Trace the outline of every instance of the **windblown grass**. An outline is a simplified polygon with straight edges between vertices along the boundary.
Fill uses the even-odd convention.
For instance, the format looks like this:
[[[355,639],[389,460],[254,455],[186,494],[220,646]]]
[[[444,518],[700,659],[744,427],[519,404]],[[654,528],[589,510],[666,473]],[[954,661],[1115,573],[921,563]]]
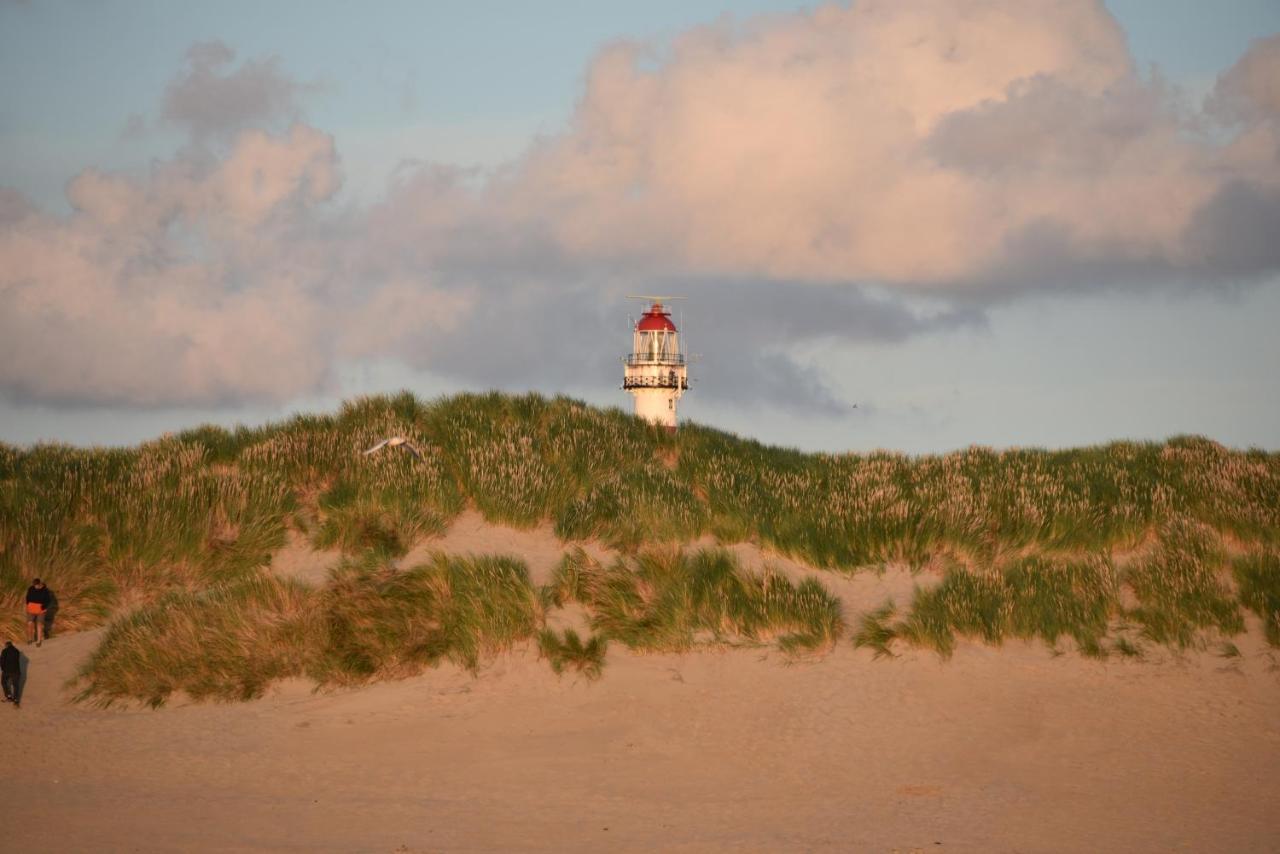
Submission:
[[[853,638],[855,648],[867,648],[872,650],[875,658],[893,658],[894,654],[891,644],[898,639],[898,633],[893,624],[897,611],[892,601],[891,599],[881,607],[861,616],[858,629]]]
[[[780,649],[790,652],[831,648],[845,628],[838,600],[811,578],[794,586],[786,577],[772,573],[758,576],[742,571],[731,554],[722,550],[700,550],[690,554],[678,550],[646,551],[629,561],[622,559],[604,566],[577,549],[564,557],[552,582],[556,601],[578,601],[588,609],[593,630],[604,637],[641,651],[683,651],[705,643],[775,642]]]
[[[1237,634],[1245,629],[1238,603],[1223,578],[1225,559],[1215,532],[1205,524],[1176,517],[1162,528],[1157,546],[1151,555],[1132,570],[1127,579],[1140,603],[1129,616],[1142,625],[1143,634],[1153,642],[1180,647],[1191,646],[1201,630],[1212,629],[1227,635]]]
[[[540,618],[539,600],[521,560],[489,556],[465,558],[438,555],[431,562],[400,573],[367,563],[349,563],[336,570],[322,595],[324,637],[310,673],[321,683],[352,683],[378,678],[401,678],[446,660],[474,671],[482,660],[534,635]]]
[[[310,644],[317,632],[312,591],[295,582],[265,575],[215,586],[204,591],[175,591],[112,624],[95,652],[80,670],[80,698],[104,706],[124,700],[141,701],[155,708],[165,703],[174,692],[181,691],[195,699],[244,700],[260,696],[271,681],[302,674],[307,665]]]
[[[568,628],[561,634],[550,628],[545,628],[538,633],[539,654],[548,661],[553,671],[558,675],[570,668],[589,679],[597,679],[601,676],[609,642],[603,637],[595,635],[584,641],[574,629]]]
[[[129,449],[0,446],[0,604],[6,629],[20,632],[20,598],[32,576],[44,576],[59,599],[58,630],[92,626],[123,606],[136,607],[175,591],[189,594],[253,578],[293,528],[322,546],[392,558],[443,528],[464,506],[475,506],[488,520],[524,527],[550,522],[563,540],[597,538],[632,554],[648,555],[655,544],[678,546],[710,532],[724,543],[750,541],[818,567],[854,571],[903,560],[913,567],[948,559],[960,567],[941,593],[904,612],[902,628],[927,645],[946,648],[947,631],[997,641],[1005,636],[1072,636],[1085,651],[1097,649],[1100,593],[1080,579],[1106,576],[1131,588],[1139,602],[1131,618],[1150,641],[1182,647],[1207,633],[1237,633],[1241,603],[1275,626],[1270,557],[1280,546],[1280,453],[1231,450],[1197,436],[1058,451],[974,448],[946,455],[812,454],[764,445],[699,425],[684,425],[674,436],[623,413],[535,395],[464,395],[428,402],[406,393],[353,400],[334,415],[304,415],[256,428],[201,427]],[[668,646],[717,629],[662,615],[663,572],[649,556],[627,566],[643,582],[600,582],[620,606],[636,596]],[[1122,574],[1066,567],[1101,566],[1108,557],[1141,549],[1142,557]],[[408,437],[423,458],[390,448],[368,457],[360,452],[392,434]],[[718,631],[750,639],[751,621],[730,614]],[[750,599],[744,583],[724,581],[715,594]],[[602,605],[600,612],[623,636],[636,628]]]
[[[103,705],[129,699],[159,707],[177,690],[197,699],[240,700],[258,697],[272,681],[306,675],[321,685],[348,684],[405,677],[446,660],[475,671],[486,658],[534,636],[542,612],[522,561],[504,557],[455,558],[442,556],[405,572],[395,572],[378,554],[373,553],[339,566],[324,589],[317,592],[298,583],[263,574],[201,590],[173,592],[112,624],[97,650],[80,672],[80,699]]]
[[[1014,560],[997,570],[977,572],[958,565],[949,568],[941,584],[929,590],[917,590],[911,608],[900,620],[894,621],[895,611],[890,604],[863,617],[854,645],[869,647],[879,656],[890,654],[893,640],[902,640],[932,649],[947,657],[953,652],[958,635],[1000,645],[1006,638],[1040,639],[1053,648],[1062,637],[1071,637],[1084,654],[1101,656],[1111,617],[1119,610],[1116,576],[1108,558],[1097,555],[1077,560],[1034,556]]]
[[[1239,558],[1234,562],[1233,569],[1241,603],[1262,618],[1266,641],[1273,647],[1280,647],[1280,552],[1266,552]]]

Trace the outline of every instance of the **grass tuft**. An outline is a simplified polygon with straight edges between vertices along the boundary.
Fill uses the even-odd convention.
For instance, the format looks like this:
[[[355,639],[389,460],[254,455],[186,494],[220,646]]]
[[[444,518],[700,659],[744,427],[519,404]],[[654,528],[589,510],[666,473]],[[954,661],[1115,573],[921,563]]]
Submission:
[[[1140,602],[1128,615],[1142,626],[1143,635],[1156,643],[1185,648],[1193,644],[1202,630],[1209,629],[1230,635],[1243,631],[1244,626],[1237,601],[1221,577],[1225,559],[1216,531],[1208,526],[1185,518],[1174,518],[1161,528],[1158,544],[1149,557],[1133,568],[1126,579]]]
[[[863,615],[859,630],[855,635],[853,641],[855,648],[867,648],[873,650],[873,657],[877,659],[884,657],[890,658],[897,657],[891,648],[891,644],[898,639],[898,633],[893,624],[893,619],[897,612],[891,599],[882,607]]]
[[[413,675],[446,660],[474,672],[482,660],[534,635],[540,614],[538,599],[523,562],[512,558],[487,556],[465,558],[436,555],[431,562],[400,573],[374,561],[349,562],[336,569],[322,594],[323,638],[311,672],[318,682],[343,684]]]
[[[175,691],[183,691],[193,699],[246,700],[260,696],[271,681],[301,674],[306,666],[308,641],[315,635],[313,592],[299,583],[268,576],[260,576],[198,591],[175,591],[112,624],[95,652],[80,670],[78,699],[106,707],[123,700],[138,700],[154,708],[163,705]]]
[[[1238,558],[1233,564],[1233,572],[1238,587],[1240,602],[1259,616],[1263,620],[1265,638],[1271,647],[1280,647],[1280,552],[1265,552]]]
[[[447,660],[473,671],[486,659],[534,635],[542,612],[522,561],[503,557],[456,558],[443,556],[406,572],[397,572],[382,554],[372,553],[339,566],[324,589],[315,591],[293,581],[263,575],[198,591],[177,591],[112,623],[99,647],[79,673],[80,700],[105,705],[128,699],[159,707],[177,690],[197,699],[242,700],[258,697],[273,680],[306,675],[322,685],[347,684],[406,677]]]
[[[947,656],[953,652],[957,636],[973,637],[997,645],[1006,638],[1041,639],[1052,649],[1062,636],[1070,636],[1087,655],[1100,649],[1111,616],[1118,608],[1115,577],[1110,561],[1104,556],[1096,555],[1079,559],[1033,556],[1016,559],[995,570],[977,572],[960,565],[951,565],[939,587],[917,591],[910,612],[894,629],[898,636]]]
[[[588,609],[594,631],[631,648],[646,651],[682,651],[707,643],[773,642],[784,651],[793,653],[831,648],[845,629],[839,601],[813,578],[797,584],[774,572],[759,576],[742,571],[730,552],[709,549],[688,553],[677,550],[649,550],[630,560],[621,558],[608,566],[597,563],[579,549],[564,556],[551,585],[553,601],[578,601]]]
[[[539,632],[538,641],[540,656],[548,661],[552,669],[557,675],[561,675],[566,669],[572,669],[590,680],[598,679],[601,675],[605,661],[608,643],[605,638],[595,635],[584,641],[573,628],[564,629],[563,634],[557,634],[554,629],[546,628]]]

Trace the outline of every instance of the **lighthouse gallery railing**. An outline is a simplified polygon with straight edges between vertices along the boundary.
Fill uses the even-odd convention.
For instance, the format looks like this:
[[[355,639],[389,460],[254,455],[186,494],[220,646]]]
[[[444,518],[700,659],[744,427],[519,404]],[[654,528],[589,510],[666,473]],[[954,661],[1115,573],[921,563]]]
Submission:
[[[685,356],[680,354],[672,355],[653,355],[641,353],[631,353],[624,358],[625,364],[629,366],[635,366],[645,364],[656,364],[682,366],[686,364]]]
[[[668,376],[644,376],[626,377],[622,386],[623,390],[635,388],[666,388],[687,390],[689,387],[687,378],[667,375]]]

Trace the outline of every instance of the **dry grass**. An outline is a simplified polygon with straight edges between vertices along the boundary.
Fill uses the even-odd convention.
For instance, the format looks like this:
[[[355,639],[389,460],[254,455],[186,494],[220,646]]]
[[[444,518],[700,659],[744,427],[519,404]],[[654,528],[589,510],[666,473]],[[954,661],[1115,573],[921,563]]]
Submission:
[[[956,563],[949,568],[941,584],[929,590],[918,590],[908,611],[899,620],[891,603],[864,616],[854,640],[856,646],[870,647],[878,656],[892,654],[892,642],[900,640],[937,650],[944,657],[953,651],[957,637],[976,638],[995,645],[1010,637],[1026,639],[1039,638],[1053,648],[1061,637],[1071,637],[1083,653],[1101,656],[1110,621],[1119,609],[1116,575],[1107,557],[1096,555],[1077,560],[1036,556],[1015,559],[993,570],[977,571]]]
[[[757,576],[742,570],[730,552],[709,549],[688,553],[677,550],[651,550],[605,567],[578,549],[564,557],[552,584],[552,602],[577,601],[588,609],[593,629],[604,637],[640,651],[681,651],[705,644],[774,642],[783,651],[794,652],[827,649],[834,645],[844,629],[839,601],[812,578],[796,585],[777,573]]]
[[[399,573],[374,552],[336,568],[324,590],[316,591],[292,581],[265,575],[218,585],[200,592],[175,592],[111,624],[100,646],[80,672],[81,698],[104,706],[127,698],[159,707],[177,690],[197,699],[235,700],[257,697],[273,680],[306,675],[321,685],[346,684],[407,677],[446,660],[474,671],[487,658],[535,635],[542,611],[523,562],[507,557],[454,558],[439,556],[427,564]]]
[[[57,631],[93,626],[124,607],[252,582],[291,527],[353,556],[394,557],[444,526],[470,502],[492,521],[527,527],[550,521],[563,539],[597,538],[638,556],[614,582],[611,568],[595,573],[611,601],[596,603],[614,638],[677,647],[699,632],[764,636],[769,630],[703,602],[679,618],[660,607],[645,642],[630,607],[657,607],[667,574],[717,580],[713,595],[825,607],[819,592],[766,580],[757,591],[733,572],[684,560],[678,572],[652,555],[655,543],[676,546],[711,532],[725,542],[751,541],[819,567],[856,571],[894,561],[955,564],[940,593],[922,598],[885,626],[940,650],[956,632],[997,642],[1004,636],[1071,637],[1088,652],[1106,648],[1099,614],[1134,621],[1150,642],[1179,646],[1240,631],[1240,606],[1259,613],[1276,645],[1277,551],[1280,546],[1280,453],[1230,450],[1204,439],[1183,436],[1164,443],[1121,443],[1063,451],[971,449],[941,456],[800,454],[692,424],[671,435],[623,413],[535,395],[464,395],[428,402],[403,394],[354,400],[332,416],[301,416],[258,428],[203,427],[128,449],[0,446],[0,602],[8,632],[20,632],[21,596],[33,575],[45,578],[58,598]],[[387,435],[405,435],[424,453],[421,459],[392,450],[366,457],[359,452]],[[1132,594],[1137,604],[1127,612],[1113,601],[1108,583]],[[821,647],[835,624],[824,633],[793,632]],[[1143,547],[1132,562],[1108,561]]]
[[[544,628],[538,635],[539,652],[542,658],[546,659],[555,673],[560,676],[569,668],[589,679],[597,679],[601,676],[607,652],[608,642],[605,638],[595,635],[584,641],[574,629],[568,628],[561,634],[550,628]]]
[[[124,700],[140,701],[157,708],[175,692],[181,691],[195,699],[242,700],[259,696],[272,681],[302,674],[307,665],[310,643],[318,631],[312,593],[303,585],[269,576],[260,576],[194,592],[175,592],[113,623],[96,651],[80,671],[80,698],[104,706]]]

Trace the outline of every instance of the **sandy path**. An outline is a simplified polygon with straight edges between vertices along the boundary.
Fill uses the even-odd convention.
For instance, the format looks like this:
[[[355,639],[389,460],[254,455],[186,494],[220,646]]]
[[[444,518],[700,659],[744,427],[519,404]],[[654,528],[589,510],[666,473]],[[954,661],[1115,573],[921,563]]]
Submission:
[[[822,661],[789,665],[775,654],[752,650],[677,656],[634,656],[614,647],[602,682],[558,680],[526,650],[500,659],[475,678],[451,669],[356,691],[318,696],[294,683],[253,704],[104,711],[64,705],[57,687],[92,646],[91,636],[66,636],[32,651],[27,703],[0,720],[6,736],[0,762],[5,780],[4,813],[42,831],[44,848],[77,851],[268,850],[391,851],[1280,851],[1280,675],[1254,633],[1234,665],[1209,655],[1102,664],[1017,643],[999,650],[965,645],[949,663],[922,652],[883,662],[846,648]]]

